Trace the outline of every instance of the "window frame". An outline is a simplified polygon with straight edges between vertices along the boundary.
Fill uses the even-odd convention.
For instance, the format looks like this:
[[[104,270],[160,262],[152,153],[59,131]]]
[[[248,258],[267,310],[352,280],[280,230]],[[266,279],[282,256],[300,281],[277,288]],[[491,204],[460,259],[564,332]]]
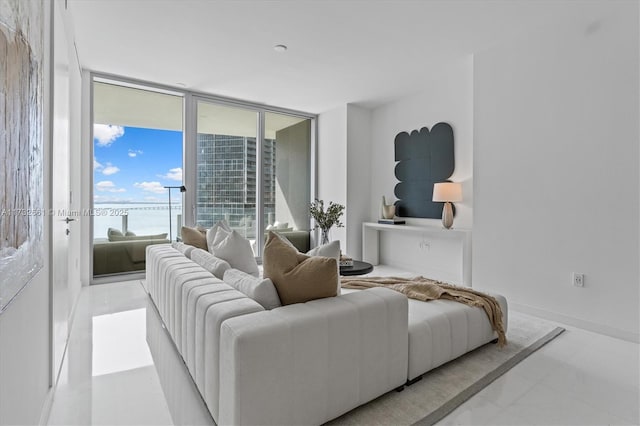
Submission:
[[[183,211],[184,225],[194,226],[197,213],[196,193],[197,171],[197,103],[200,101],[257,111],[256,174],[260,178],[256,184],[256,217],[264,218],[264,180],[262,163],[265,128],[265,117],[267,113],[287,115],[310,120],[310,199],[317,198],[317,143],[318,137],[317,114],[221,96],[119,75],[94,71],[88,73],[89,106],[88,122],[89,148],[84,159],[92,170],[94,151],[94,138],[93,129],[94,113],[93,109],[94,95],[94,82],[100,82],[179,96],[183,97],[183,183],[187,189],[183,196]],[[89,245],[89,279],[91,284],[96,284],[122,280],[123,275],[129,278],[143,277],[144,273],[131,273],[108,276],[94,277],[93,268],[93,234],[94,230],[93,217],[90,217],[89,230],[86,241]],[[93,208],[94,192],[94,184],[93,173],[89,173],[88,199],[84,202]],[[265,226],[264,219],[256,221],[256,235],[263,235]],[[261,263],[263,245],[256,243],[256,259]],[[310,236],[311,246],[315,246],[316,234],[312,231]]]
[[[310,162],[309,166],[311,187],[310,192],[310,200],[316,199],[317,190],[317,115],[289,109],[260,104],[212,95],[192,92],[188,92],[185,102],[187,106],[187,116],[185,123],[189,123],[185,131],[185,163],[184,168],[186,179],[184,184],[196,189],[197,179],[197,108],[198,101],[208,103],[253,111],[257,113],[256,160],[256,176],[260,177],[256,184],[256,218],[264,218],[264,196],[263,151],[265,136],[266,113],[270,113],[286,115],[310,120]],[[183,206],[191,206],[191,215],[182,215],[186,218],[185,225],[194,226],[197,213],[196,191],[186,191]],[[264,219],[256,220],[256,236],[263,235],[265,230]],[[256,238],[256,260],[261,263],[263,245],[258,243],[260,239]],[[310,236],[312,247],[315,240],[315,236],[312,232]]]

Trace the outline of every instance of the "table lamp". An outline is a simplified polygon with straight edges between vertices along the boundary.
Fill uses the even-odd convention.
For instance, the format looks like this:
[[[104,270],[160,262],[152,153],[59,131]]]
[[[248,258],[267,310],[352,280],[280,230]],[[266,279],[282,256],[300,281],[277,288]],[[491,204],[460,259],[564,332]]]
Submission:
[[[451,202],[457,202],[462,201],[462,189],[460,183],[448,182],[434,183],[433,196],[432,201],[437,202],[444,202],[442,217],[442,221],[443,225],[446,229],[450,229],[453,224],[453,211]]]

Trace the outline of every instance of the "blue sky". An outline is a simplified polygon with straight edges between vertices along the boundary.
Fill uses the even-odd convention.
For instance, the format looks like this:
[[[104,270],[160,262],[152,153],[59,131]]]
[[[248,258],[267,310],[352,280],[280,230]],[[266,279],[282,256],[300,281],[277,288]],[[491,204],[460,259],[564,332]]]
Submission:
[[[94,202],[105,202],[133,201],[140,202],[168,202],[167,190],[162,186],[178,186],[182,184],[182,132],[163,130],[95,124],[94,129]]]

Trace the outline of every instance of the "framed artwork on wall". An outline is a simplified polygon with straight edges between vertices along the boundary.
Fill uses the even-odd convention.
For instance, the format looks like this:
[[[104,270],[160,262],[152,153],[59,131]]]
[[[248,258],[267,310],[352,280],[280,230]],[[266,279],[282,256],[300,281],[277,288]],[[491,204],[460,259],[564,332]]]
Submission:
[[[396,135],[394,143],[396,164],[395,169],[395,175],[399,182],[395,187],[394,193],[398,200],[396,204],[396,215],[400,217],[431,218],[441,218],[444,203],[432,201],[434,183],[448,181],[455,169],[453,128],[447,123],[441,122],[434,125],[430,130],[426,127],[410,132],[402,132]]]
[[[43,116],[43,79],[45,10],[44,0],[0,0],[0,312],[4,311],[13,298],[22,290],[43,266],[44,246],[43,232],[45,211],[44,206],[43,179],[44,169],[43,148],[44,127]]]

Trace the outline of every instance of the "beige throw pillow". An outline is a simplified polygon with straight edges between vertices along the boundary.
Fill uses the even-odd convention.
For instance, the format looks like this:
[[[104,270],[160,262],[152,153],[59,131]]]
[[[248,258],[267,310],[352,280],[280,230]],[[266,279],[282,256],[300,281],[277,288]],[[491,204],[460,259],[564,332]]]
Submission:
[[[341,256],[340,241],[339,240],[335,240],[326,244],[318,246],[306,252],[306,256],[319,256],[331,258],[336,258],[336,265],[338,273],[338,276],[340,276],[339,264],[340,256]],[[280,234],[278,230],[274,230],[275,235],[284,243],[288,245],[298,251],[296,247],[284,236]],[[337,295],[341,295],[341,287],[339,279],[337,285]]]
[[[182,241],[186,244],[205,250],[207,250],[206,230],[204,233],[200,230],[196,228],[186,227],[184,225],[181,229],[181,235]]]
[[[299,303],[321,298],[336,296],[339,283],[337,260],[332,258],[322,257],[311,257],[300,253],[293,247],[273,232],[269,232],[263,255],[264,278],[270,278],[277,290],[280,299],[283,305]]]

